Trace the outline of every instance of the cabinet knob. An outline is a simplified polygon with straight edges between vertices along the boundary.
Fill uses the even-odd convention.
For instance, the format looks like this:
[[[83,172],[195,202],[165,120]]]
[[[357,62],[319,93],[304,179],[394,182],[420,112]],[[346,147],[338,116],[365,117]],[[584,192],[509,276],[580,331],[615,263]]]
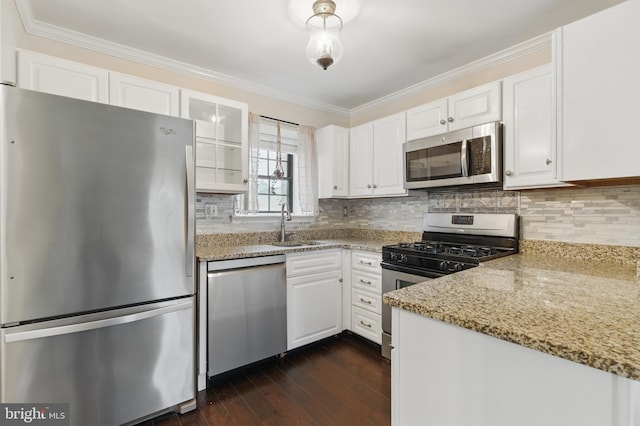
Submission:
[[[338,279],[339,283],[343,283],[343,278],[340,278]]]
[[[445,125],[446,124],[446,120],[442,119],[441,118],[440,123],[441,125]]]
[[[505,175],[509,177],[513,175],[512,171],[510,170],[506,170],[505,173]]]
[[[447,117],[449,118],[447,119],[449,123],[450,121],[450,123],[454,121],[454,118],[452,117]]]
[[[372,187],[369,183],[367,186],[368,189],[371,189]]]
[[[376,184],[373,184],[373,187],[374,189],[378,187],[377,186]]]
[[[547,164],[545,165],[548,165],[552,163],[552,159],[551,161],[549,158],[547,158],[545,163]]]
[[[247,184],[248,183],[248,179],[243,179],[243,184]]]
[[[338,188],[337,185],[334,185],[333,188],[335,190],[339,189]]]

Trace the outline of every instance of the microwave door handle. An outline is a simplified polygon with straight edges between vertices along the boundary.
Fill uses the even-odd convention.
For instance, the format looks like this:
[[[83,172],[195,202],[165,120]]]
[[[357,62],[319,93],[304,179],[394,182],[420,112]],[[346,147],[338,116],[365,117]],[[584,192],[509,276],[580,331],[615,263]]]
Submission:
[[[462,175],[464,177],[469,177],[468,156],[467,145],[467,141],[465,138],[463,141],[462,139],[461,150],[460,159],[461,163]]]

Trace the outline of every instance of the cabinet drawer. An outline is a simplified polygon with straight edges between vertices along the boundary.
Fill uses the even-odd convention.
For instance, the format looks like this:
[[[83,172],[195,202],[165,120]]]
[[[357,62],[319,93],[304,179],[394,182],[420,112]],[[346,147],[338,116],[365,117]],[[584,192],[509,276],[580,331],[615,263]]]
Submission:
[[[303,253],[292,253],[286,255],[286,265],[287,277],[306,275],[329,271],[337,270],[341,269],[341,249],[336,249],[332,250],[321,250]]]
[[[365,271],[372,273],[381,273],[381,269],[380,265],[381,259],[381,255],[376,253],[364,252],[356,251],[352,251],[352,268],[355,269]]]
[[[352,324],[351,331],[360,335],[378,344],[381,344],[381,315],[373,313],[357,307],[353,305],[352,310]]]
[[[355,288],[352,291],[352,305],[358,307],[377,314],[381,314],[382,297],[381,294],[362,290]]]
[[[381,294],[381,274],[374,274],[356,270],[352,270],[352,288],[357,288],[378,294]]]

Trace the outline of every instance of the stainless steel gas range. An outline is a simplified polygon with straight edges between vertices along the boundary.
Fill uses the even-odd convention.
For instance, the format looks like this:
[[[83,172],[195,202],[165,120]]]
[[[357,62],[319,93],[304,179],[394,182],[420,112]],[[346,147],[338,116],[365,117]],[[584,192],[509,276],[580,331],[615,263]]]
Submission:
[[[424,213],[422,224],[422,240],[418,242],[402,242],[382,248],[382,292],[384,293],[475,267],[483,261],[517,253],[519,232],[518,216],[514,214],[494,214]],[[382,305],[382,355],[390,359],[391,341],[391,306]]]

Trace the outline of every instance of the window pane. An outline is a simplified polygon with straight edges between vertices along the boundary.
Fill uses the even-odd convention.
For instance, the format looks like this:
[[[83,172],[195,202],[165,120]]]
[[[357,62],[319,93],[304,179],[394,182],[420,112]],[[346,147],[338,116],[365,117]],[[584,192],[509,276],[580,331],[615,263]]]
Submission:
[[[268,175],[268,164],[267,160],[263,159],[259,159],[258,162],[258,175]]]
[[[260,178],[258,180],[258,193],[261,194],[268,194],[269,192],[269,180]]]
[[[258,195],[257,200],[258,198],[258,207],[259,211],[268,211],[269,207],[269,196],[267,195]]]
[[[274,195],[279,194],[281,194],[281,183],[283,183],[279,180],[275,180],[275,179],[271,181],[270,186],[270,194]]]

